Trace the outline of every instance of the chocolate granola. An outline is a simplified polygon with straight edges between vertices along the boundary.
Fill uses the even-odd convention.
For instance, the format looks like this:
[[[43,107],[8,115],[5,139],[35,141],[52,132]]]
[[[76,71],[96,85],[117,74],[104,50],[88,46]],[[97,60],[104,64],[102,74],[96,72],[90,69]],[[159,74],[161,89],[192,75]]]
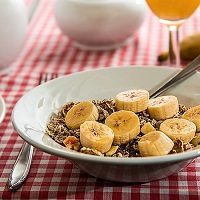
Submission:
[[[63,106],[61,110],[59,111],[57,115],[52,115],[48,124],[45,132],[54,140],[58,143],[64,146],[63,141],[69,136],[75,136],[79,141],[80,135],[80,129],[71,130],[66,126],[65,121],[65,116],[72,106],[80,102],[69,102]],[[138,142],[143,135],[141,132],[137,137],[126,144],[120,145],[116,152],[111,157],[140,157],[140,152],[138,146]],[[116,111],[115,102],[111,99],[104,99],[102,100],[94,100],[92,101],[98,109],[99,113],[99,117],[97,121],[104,124],[106,118],[111,114]],[[146,110],[135,114],[139,115],[138,116],[140,121],[140,127],[142,127],[145,123],[149,122],[156,130],[159,130],[159,125],[165,120],[159,120],[151,119],[148,114]],[[185,144],[180,140],[174,141],[174,146],[170,154],[182,152],[192,148],[192,144],[188,143],[189,144]],[[100,156],[107,156],[92,149],[86,148],[81,146],[79,151],[83,153]],[[179,111],[175,117],[175,118],[179,118],[187,109],[185,105],[179,104]]]

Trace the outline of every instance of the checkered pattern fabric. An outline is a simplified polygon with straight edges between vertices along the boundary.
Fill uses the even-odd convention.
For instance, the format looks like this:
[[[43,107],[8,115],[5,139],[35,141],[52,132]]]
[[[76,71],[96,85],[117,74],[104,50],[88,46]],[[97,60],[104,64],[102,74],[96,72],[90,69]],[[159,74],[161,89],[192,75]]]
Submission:
[[[93,177],[79,170],[68,160],[44,153],[39,150],[35,149],[30,173],[25,183],[18,191],[14,192],[9,191],[7,182],[11,170],[23,143],[23,141],[14,130],[11,121],[11,113],[15,104],[22,95],[32,88],[37,85],[40,72],[55,72],[62,75],[99,68],[110,67],[121,67],[129,65],[143,65],[150,66],[154,65],[158,66],[157,57],[160,52],[167,50],[168,36],[167,28],[159,22],[157,18],[149,11],[143,24],[137,33],[131,37],[130,41],[124,46],[115,50],[110,51],[94,52],[79,50],[73,46],[73,42],[66,36],[62,34],[55,21],[53,11],[55,0],[41,0],[41,1],[29,26],[26,41],[23,48],[15,62],[10,66],[10,70],[8,74],[0,77],[0,92],[6,102],[7,108],[7,112],[4,120],[0,128],[0,199],[101,199],[105,200],[118,199],[134,199],[179,200],[195,200],[200,199],[200,158],[195,159],[189,166],[178,173],[170,176],[164,179],[142,184],[130,184],[110,182]],[[180,29],[180,37],[181,39],[188,35],[200,31],[200,20],[199,9],[194,14]]]

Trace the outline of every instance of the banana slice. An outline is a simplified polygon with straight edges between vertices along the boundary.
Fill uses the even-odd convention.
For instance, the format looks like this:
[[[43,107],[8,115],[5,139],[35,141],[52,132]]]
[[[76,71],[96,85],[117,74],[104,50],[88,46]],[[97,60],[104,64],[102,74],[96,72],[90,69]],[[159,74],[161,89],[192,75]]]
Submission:
[[[167,136],[162,132],[160,131],[154,131],[150,132],[141,137],[142,138],[138,141],[138,145],[140,152],[141,156],[145,157],[148,156],[158,156],[167,155],[172,149],[174,145],[173,141]]]
[[[111,146],[111,147],[107,153],[106,151],[106,156],[111,156],[116,153],[117,149],[120,147],[118,146]]]
[[[183,141],[183,143],[187,143],[191,141],[194,138],[196,130],[196,127],[194,123],[189,121],[190,120],[175,118],[171,119],[168,119],[161,123],[160,127],[160,131],[164,132],[167,136],[173,140],[179,139]]]
[[[68,128],[72,129],[76,129],[80,127],[80,125],[86,121],[94,121],[98,119],[99,115],[97,107],[91,102],[89,101],[83,101],[85,102],[81,102],[73,106],[67,113],[65,118],[65,122]]]
[[[94,121],[85,121],[84,123],[80,125],[80,141],[82,146],[92,149],[94,149],[102,153],[104,153],[108,151],[111,147],[113,142],[114,134],[111,128],[110,128],[104,124]]]
[[[191,61],[195,59],[200,53],[200,32],[198,32],[190,35],[183,39],[180,43],[180,56],[182,60],[186,60]],[[168,52],[164,52],[158,56],[158,61],[162,62],[166,60],[167,60],[168,56]]]
[[[149,92],[145,90],[141,89],[134,89],[136,90],[131,90],[123,92],[120,93],[116,95],[115,101],[117,110],[126,110],[135,112],[135,113],[143,111],[147,109],[149,97]]]
[[[186,119],[192,122],[196,125],[197,131],[198,132],[200,132],[200,105],[193,107],[187,110],[182,116],[183,119]]]
[[[140,131],[140,124],[138,116],[133,112],[129,111],[122,110],[113,113],[109,116],[106,118],[105,123],[108,126],[113,130],[114,134],[114,139],[113,144],[118,145],[124,144],[127,143],[138,135]]]
[[[177,97],[173,96],[162,96],[152,99],[149,100],[149,104],[147,110],[149,114],[151,119],[161,120],[162,119],[167,119],[172,117],[177,114],[179,110],[179,106]]]
[[[152,126],[150,122],[148,122],[144,124],[141,128],[141,132],[144,134],[146,134],[153,131],[156,131],[156,129]]]
[[[196,133],[194,137],[191,141],[191,142],[194,146],[195,147],[199,145],[200,145],[200,133]]]

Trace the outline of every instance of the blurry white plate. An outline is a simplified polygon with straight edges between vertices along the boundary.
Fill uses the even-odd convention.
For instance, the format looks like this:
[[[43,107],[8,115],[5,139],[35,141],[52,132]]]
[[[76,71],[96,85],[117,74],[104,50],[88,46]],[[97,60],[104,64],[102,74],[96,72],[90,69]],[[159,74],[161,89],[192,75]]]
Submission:
[[[2,98],[0,94],[0,125],[3,120],[5,116],[6,110],[6,105],[4,100],[3,97]]]
[[[96,70],[77,73],[57,78],[41,85],[28,92],[18,101],[13,110],[12,115],[12,121],[15,129],[22,138],[32,145],[45,152],[65,158],[70,160],[81,169],[94,176],[110,180],[125,182],[138,182],[149,181],[162,178],[178,171],[189,164],[194,158],[200,156],[200,150],[198,149],[182,153],[172,155],[142,158],[117,158],[101,157],[83,154],[68,149],[58,144],[49,137],[44,132],[49,119],[53,112],[57,113],[60,108],[68,101],[78,101],[109,98],[114,98],[117,93],[123,91],[136,88],[140,88],[152,91],[158,86],[168,79],[173,75],[179,71],[179,69],[163,67],[142,67],[131,66],[129,67],[121,67],[100,69]],[[179,102],[189,106],[200,105],[200,74],[197,73],[180,84],[167,91],[165,94],[177,95]],[[132,173],[134,169],[137,173]]]

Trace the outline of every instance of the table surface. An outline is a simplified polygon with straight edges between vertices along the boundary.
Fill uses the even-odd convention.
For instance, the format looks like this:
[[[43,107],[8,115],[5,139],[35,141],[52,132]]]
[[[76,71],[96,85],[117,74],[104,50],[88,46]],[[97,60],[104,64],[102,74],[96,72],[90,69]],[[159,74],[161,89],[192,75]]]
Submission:
[[[9,191],[7,181],[12,168],[23,143],[23,141],[13,128],[11,121],[11,113],[14,106],[18,99],[29,90],[37,85],[40,72],[48,73],[55,72],[64,75],[86,70],[92,70],[97,68],[112,67],[118,67],[132,65],[158,66],[157,57],[160,52],[167,50],[168,34],[167,29],[164,25],[160,24],[157,18],[149,11],[144,22],[137,33],[131,37],[130,41],[124,46],[115,50],[110,51],[94,52],[79,50],[73,46],[73,42],[66,36],[62,34],[55,21],[53,12],[54,0],[42,0],[39,5],[30,23],[25,44],[17,59],[11,64],[9,74],[0,77],[0,92],[2,96],[6,101],[7,109],[6,115],[0,129],[0,198],[5,199],[130,199],[134,197],[137,199],[179,199],[183,200],[190,199],[200,199],[200,158],[195,159],[189,166],[178,173],[170,176],[164,179],[142,184],[120,183],[110,182],[93,177],[79,170],[68,160],[44,153],[36,148],[34,151],[34,156],[28,178],[22,187],[15,192]],[[194,14],[180,29],[180,39],[200,30],[200,17],[198,9]]]

